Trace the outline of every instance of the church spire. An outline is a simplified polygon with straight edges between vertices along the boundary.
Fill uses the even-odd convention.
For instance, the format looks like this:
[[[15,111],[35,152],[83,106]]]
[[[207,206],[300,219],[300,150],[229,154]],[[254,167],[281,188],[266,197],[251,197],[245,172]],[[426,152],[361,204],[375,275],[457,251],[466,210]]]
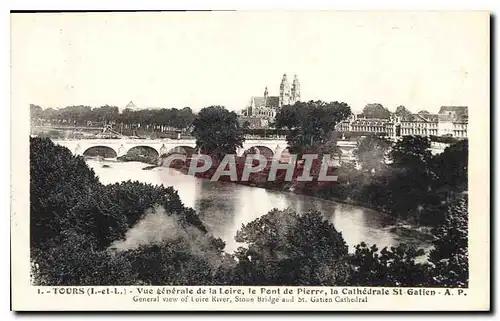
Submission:
[[[286,105],[290,104],[290,94],[291,96],[290,90],[290,86],[288,82],[286,72],[283,76],[280,86],[280,92],[279,103],[280,107],[284,105]]]
[[[291,91],[291,103],[296,103],[294,102],[300,101],[300,83],[297,75],[294,75],[294,78]]]

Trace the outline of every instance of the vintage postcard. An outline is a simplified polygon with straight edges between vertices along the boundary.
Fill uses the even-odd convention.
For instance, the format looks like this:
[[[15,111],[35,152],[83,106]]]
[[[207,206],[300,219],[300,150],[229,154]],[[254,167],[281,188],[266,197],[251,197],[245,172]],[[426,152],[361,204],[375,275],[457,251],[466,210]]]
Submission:
[[[399,12],[395,11],[229,11],[221,12],[11,12],[12,207],[11,220],[12,311],[128,310],[311,311],[488,311],[490,307],[490,193],[489,188],[490,126],[490,14],[482,11]]]

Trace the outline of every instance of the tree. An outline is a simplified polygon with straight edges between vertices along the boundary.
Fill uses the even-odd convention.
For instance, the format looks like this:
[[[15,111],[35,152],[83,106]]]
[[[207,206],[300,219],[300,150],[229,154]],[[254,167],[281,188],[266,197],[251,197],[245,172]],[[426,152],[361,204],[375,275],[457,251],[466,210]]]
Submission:
[[[445,148],[444,152],[435,156],[433,160],[433,170],[437,177],[437,181],[438,187],[450,191],[454,191],[459,193],[468,190],[468,158],[469,154],[468,149],[468,140],[465,139]]]
[[[384,137],[374,136],[367,136],[358,142],[356,149],[352,152],[357,159],[363,170],[372,173],[379,172],[385,167],[385,163],[388,152],[391,147],[391,142]]]
[[[405,117],[411,114],[412,113],[403,106],[401,105],[396,108],[395,114],[400,117]]]
[[[330,197],[339,198],[343,200],[352,199],[358,200],[362,188],[366,183],[366,179],[364,173],[361,171],[357,170],[354,162],[342,162],[340,167],[336,169],[335,174],[337,176],[337,180],[330,190],[326,190],[326,196]]]
[[[190,107],[185,107],[179,111],[179,117],[180,121],[178,125],[179,127],[177,128],[182,129],[187,128],[192,125],[193,122],[195,118],[195,116]]]
[[[457,198],[454,202],[449,205],[444,224],[434,229],[435,239],[433,243],[434,247],[431,251],[429,257],[429,261],[435,266],[434,275],[435,282],[440,286],[467,287],[469,278],[468,247],[468,198],[466,195]]]
[[[134,285],[137,280],[137,274],[132,271],[132,265],[124,253],[119,253],[113,256],[109,251],[103,250],[98,250],[94,247],[92,238],[87,235],[81,234],[72,229],[61,231],[61,241],[54,246],[41,250],[37,248],[31,248],[31,255],[38,268],[34,280],[34,285],[75,286],[102,285]]]
[[[72,155],[67,148],[56,145],[48,139],[30,138],[30,220],[31,260],[39,266],[37,282],[44,282],[48,285],[92,285],[125,284],[130,281],[136,281],[137,272],[128,264],[130,258],[122,255],[110,256],[108,250],[111,245],[127,237],[127,232],[145,217],[152,208],[164,208],[158,215],[165,219],[169,218],[175,222],[176,230],[188,230],[200,240],[209,244],[218,253],[222,252],[224,244],[206,235],[207,231],[195,211],[184,207],[176,191],[170,187],[156,186],[129,181],[106,186],[100,183],[92,170],[88,168],[82,157]],[[192,269],[185,273],[194,273]]]
[[[416,249],[403,244],[389,248],[385,247],[380,252],[375,244],[370,247],[364,242],[355,246],[355,252],[350,257],[349,261],[354,268],[349,280],[349,286],[429,286],[429,273],[430,265],[425,263],[417,263],[416,259],[424,254],[423,249]]]
[[[73,224],[68,219],[68,211],[83,198],[100,185],[94,172],[87,167],[83,158],[74,156],[67,148],[54,144],[49,138],[30,138],[30,212],[31,246],[43,248],[50,247],[53,240],[65,229]]]
[[[196,148],[203,153],[217,156],[221,158],[226,154],[235,154],[238,147],[243,147],[244,135],[238,121],[238,117],[236,113],[228,111],[223,106],[212,106],[201,109],[193,123],[194,128],[192,133],[196,140]]]
[[[281,211],[274,209],[265,215],[243,226],[236,234],[236,241],[248,244],[247,249],[241,247],[236,254],[239,262],[235,269],[236,281],[242,284],[269,285],[335,285],[344,284],[347,277],[348,268],[342,260],[347,253],[347,246],[341,234],[317,211],[311,211],[301,214],[288,210]]]
[[[118,119],[119,111],[118,107],[111,106],[107,105],[98,108],[94,108],[92,111],[93,118],[94,121],[99,122],[109,123],[114,122]]]
[[[418,112],[418,114],[423,115],[430,115],[430,112],[429,112],[425,110],[422,110]]]
[[[68,123],[74,125],[85,125],[88,119],[91,119],[92,115],[92,110],[90,106],[85,106],[79,105],[81,106],[71,106],[63,108],[58,111],[58,117]],[[118,112],[118,109],[115,111]]]
[[[307,148],[320,144],[324,144],[328,139],[336,124],[349,117],[351,112],[350,108],[346,103],[334,102],[328,103],[320,101],[311,101],[307,102],[298,102],[293,105],[284,106],[278,112],[275,119],[275,126],[278,130],[284,128],[288,130],[286,138],[291,151],[295,153],[301,153]]]
[[[228,270],[235,265],[235,261],[230,257],[225,255],[220,248],[217,248],[217,242],[221,239],[215,239],[207,235],[192,234],[185,230],[181,229],[178,234],[171,238],[156,243],[144,245],[125,251],[124,255],[131,263],[131,269],[133,273],[137,274],[137,280],[142,283],[150,285],[210,285],[219,283],[218,277],[222,278],[221,282],[224,283],[224,276],[228,275]]]
[[[421,214],[426,212],[428,204],[436,204],[435,192],[433,190],[433,185],[434,175],[432,171],[432,155],[430,149],[430,141],[427,137],[417,136],[405,136],[395,143],[389,155],[389,157],[392,162],[390,166],[390,178],[387,182],[386,188],[388,192],[388,205],[393,215],[402,218],[407,218],[411,217],[415,219],[417,224],[420,224]]]
[[[411,135],[407,136],[403,136],[401,140],[397,141],[389,154],[393,167],[405,168],[410,168],[423,166],[427,167],[432,156],[430,149],[430,142],[429,138],[421,136],[414,136]]]
[[[40,118],[42,118],[43,112],[42,108],[40,106],[32,104],[30,104],[30,116],[32,120],[36,120]]]
[[[118,124],[122,125],[126,128],[144,128],[150,131],[165,131],[166,127],[180,129],[185,129],[191,126],[195,116],[190,107],[186,107],[179,110],[175,108],[167,109],[166,108],[160,109],[155,108],[136,110],[132,110],[128,108],[119,113],[118,107],[105,105],[97,108],[93,108],[81,105],[75,106],[69,106],[58,109],[54,109],[50,108],[43,110],[38,106],[32,104],[30,108],[33,120],[39,118],[54,122],[65,123],[68,125],[76,125],[80,126],[110,124]]]
[[[363,117],[368,118],[389,119],[391,115],[390,111],[382,105],[378,103],[370,103],[372,104],[367,104],[364,108],[362,114]]]
[[[43,111],[42,118],[49,121],[54,121],[58,120],[56,118],[57,114],[57,110],[56,110],[52,108],[48,108],[44,110]]]

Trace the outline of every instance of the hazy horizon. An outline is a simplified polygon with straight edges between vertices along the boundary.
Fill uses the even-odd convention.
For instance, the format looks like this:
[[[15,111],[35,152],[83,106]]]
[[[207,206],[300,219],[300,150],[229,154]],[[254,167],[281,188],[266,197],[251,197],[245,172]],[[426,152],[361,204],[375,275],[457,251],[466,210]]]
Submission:
[[[489,60],[488,33],[489,25],[485,25],[482,12],[394,12],[302,11],[280,12],[182,12],[19,14],[11,14],[11,48],[12,88],[23,103],[39,105],[45,109],[78,105],[99,106],[110,105],[122,108],[131,101],[139,108],[177,108],[190,107],[196,112],[205,106],[220,105],[236,112],[246,107],[251,96],[262,96],[266,85],[271,96],[277,96],[282,75],[286,73],[291,84],[295,73],[300,79],[302,101],[317,100],[346,102],[357,113],[368,103],[379,103],[393,112],[401,104],[414,113],[424,109],[435,114],[442,105],[476,106],[489,91],[489,70],[483,59]]]

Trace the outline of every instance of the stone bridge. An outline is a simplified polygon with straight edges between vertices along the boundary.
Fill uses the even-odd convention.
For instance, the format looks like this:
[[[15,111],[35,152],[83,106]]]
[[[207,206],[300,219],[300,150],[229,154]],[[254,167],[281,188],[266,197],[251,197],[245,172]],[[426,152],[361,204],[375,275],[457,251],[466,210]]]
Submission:
[[[196,153],[195,148],[195,140],[177,140],[173,139],[153,140],[127,139],[89,139],[87,140],[54,140],[55,143],[68,148],[76,155],[87,155],[92,156],[92,150],[99,146],[99,150],[107,149],[113,158],[125,155],[134,150],[148,150],[153,154],[158,156],[178,152],[185,153],[189,155]],[[254,154],[262,154],[268,158],[274,158],[279,159],[288,155],[287,142],[284,140],[246,140],[243,144],[243,148],[238,148],[237,153],[238,156],[243,156],[245,152]],[[339,141],[338,144],[342,151],[344,161],[352,156],[351,150],[356,147],[356,142],[344,141]]]
[[[126,139],[91,139],[87,140],[54,140],[55,143],[68,148],[76,155],[89,155],[92,150],[97,147],[107,149],[116,157],[123,156],[137,148],[141,147],[159,156],[164,154],[168,154],[176,152],[184,152],[188,154],[196,153],[195,148],[195,140],[176,140],[172,139],[154,140]],[[282,153],[287,147],[286,141],[282,140],[248,140],[243,143],[243,148],[238,148],[237,152],[238,156],[242,156],[246,152],[261,153],[268,157],[280,157]]]

